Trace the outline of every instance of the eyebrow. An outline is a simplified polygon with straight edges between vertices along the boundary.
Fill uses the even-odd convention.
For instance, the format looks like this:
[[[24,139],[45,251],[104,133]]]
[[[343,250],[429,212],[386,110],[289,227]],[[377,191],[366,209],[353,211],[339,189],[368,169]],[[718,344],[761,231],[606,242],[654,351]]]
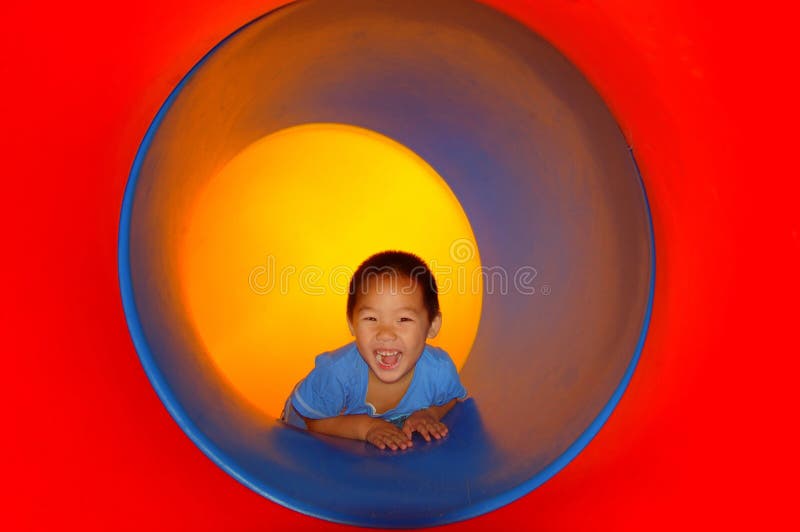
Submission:
[[[404,306],[397,309],[395,310],[402,311],[409,311],[414,313],[418,313],[418,310],[413,307]],[[358,310],[359,313],[366,311],[377,311],[377,309],[367,306],[363,306],[365,307],[360,307]]]

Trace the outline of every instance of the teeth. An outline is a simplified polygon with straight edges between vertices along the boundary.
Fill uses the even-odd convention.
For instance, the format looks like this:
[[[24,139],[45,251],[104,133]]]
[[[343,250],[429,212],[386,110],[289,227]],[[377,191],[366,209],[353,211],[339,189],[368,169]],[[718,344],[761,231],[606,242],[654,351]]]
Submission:
[[[380,364],[385,365],[383,360],[385,356],[398,356],[398,360],[395,361],[395,365],[399,360],[399,356],[401,356],[400,351],[376,350],[376,358]]]

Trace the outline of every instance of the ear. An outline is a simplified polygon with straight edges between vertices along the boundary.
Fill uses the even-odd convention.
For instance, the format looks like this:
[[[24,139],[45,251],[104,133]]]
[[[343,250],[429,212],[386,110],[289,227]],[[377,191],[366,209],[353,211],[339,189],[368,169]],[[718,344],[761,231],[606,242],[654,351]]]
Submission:
[[[437,313],[431,322],[427,335],[428,338],[435,338],[440,330],[442,322],[442,318],[441,313]]]
[[[355,336],[355,333],[353,325],[350,319],[348,317],[347,322],[348,328],[350,332],[351,336]]]

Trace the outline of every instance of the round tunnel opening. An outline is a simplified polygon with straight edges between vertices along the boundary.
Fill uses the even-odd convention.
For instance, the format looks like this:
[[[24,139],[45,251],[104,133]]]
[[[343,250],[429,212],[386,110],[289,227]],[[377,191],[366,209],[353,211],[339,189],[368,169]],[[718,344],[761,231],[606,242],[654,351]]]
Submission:
[[[156,116],[137,156],[125,194],[120,231],[120,273],[123,303],[134,343],[150,380],[173,417],[204,452],[239,481],[276,502],[329,520],[371,526],[420,526],[452,522],[494,509],[534,489],[574,457],[606,420],[630,378],[643,344],[652,300],[655,263],[650,217],[643,186],[629,147],[608,108],[584,77],[557,51],[529,29],[487,7],[467,2],[373,2],[349,0],[335,4],[310,1],[288,5],[245,26],[217,46],[185,77]],[[315,437],[268,420],[231,388],[208,356],[180,295],[179,243],[187,231],[183,217],[197,193],[245,147],[279,130],[319,122],[347,124],[379,133],[409,148],[440,174],[464,209],[481,252],[481,265],[499,275],[486,277],[479,330],[460,375],[472,398],[450,414],[448,440],[389,456],[362,443]],[[312,470],[307,458],[313,456],[324,466]]]
[[[173,213],[183,229],[181,238],[176,243],[181,302],[205,355],[234,391],[271,419],[278,419],[290,391],[309,371],[317,354],[353,341],[344,319],[349,280],[359,263],[380,249],[412,250],[429,264],[438,281],[440,306],[448,324],[430,344],[446,347],[457,368],[462,368],[477,333],[483,289],[483,273],[473,231],[457,198],[434,169],[405,147],[375,132],[344,124],[312,123],[279,130],[246,146],[200,186],[184,212]]]

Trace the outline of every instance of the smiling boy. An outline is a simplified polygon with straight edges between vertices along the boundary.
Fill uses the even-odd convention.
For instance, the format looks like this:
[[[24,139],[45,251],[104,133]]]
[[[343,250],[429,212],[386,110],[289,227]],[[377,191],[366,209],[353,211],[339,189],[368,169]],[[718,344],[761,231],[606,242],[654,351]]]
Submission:
[[[367,441],[382,449],[405,449],[412,446],[412,433],[417,432],[427,441],[444,438],[449,430],[440,420],[467,393],[460,381],[455,366],[447,353],[425,342],[438,334],[442,322],[435,279],[424,261],[411,253],[387,251],[372,256],[361,264],[351,279],[347,307],[348,326],[356,341],[316,358],[314,370],[296,386],[285,407],[282,419],[291,424],[324,434]]]

